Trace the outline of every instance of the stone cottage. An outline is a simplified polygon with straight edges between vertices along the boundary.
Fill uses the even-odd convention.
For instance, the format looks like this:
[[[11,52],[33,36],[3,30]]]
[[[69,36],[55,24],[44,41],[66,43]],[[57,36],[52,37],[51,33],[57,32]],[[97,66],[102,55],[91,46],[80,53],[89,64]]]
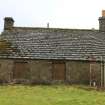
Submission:
[[[104,66],[105,54],[105,11],[102,12],[102,17],[99,18],[99,30],[91,29],[92,30],[86,29],[69,29],[49,28],[45,28],[23,27],[18,27],[14,26],[14,22],[13,18],[7,16],[4,20],[4,30],[1,35],[0,38],[0,82],[11,83],[11,82],[16,83],[42,83],[47,84],[60,83],[79,84],[96,85],[101,86],[105,86],[105,68]]]

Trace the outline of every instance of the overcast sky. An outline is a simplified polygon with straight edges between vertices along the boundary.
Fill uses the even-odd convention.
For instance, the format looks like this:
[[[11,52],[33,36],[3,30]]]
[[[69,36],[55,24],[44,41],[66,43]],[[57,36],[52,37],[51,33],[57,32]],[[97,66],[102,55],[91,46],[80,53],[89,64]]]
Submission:
[[[101,10],[105,9],[105,0],[0,0],[0,33],[3,29],[3,25],[4,23],[3,18],[6,17],[13,17],[15,21],[15,26],[19,26],[38,27],[46,27],[46,25],[49,21],[50,24],[50,27],[61,28],[76,28],[76,29],[80,28],[89,29],[93,28],[98,29],[98,19],[100,15],[101,17]]]

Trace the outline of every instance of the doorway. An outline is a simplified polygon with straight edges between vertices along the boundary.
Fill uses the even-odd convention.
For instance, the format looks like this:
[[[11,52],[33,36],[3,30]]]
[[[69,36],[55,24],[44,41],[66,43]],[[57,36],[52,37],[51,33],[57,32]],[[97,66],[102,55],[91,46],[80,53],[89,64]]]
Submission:
[[[29,78],[30,70],[29,72],[29,67],[27,62],[14,62],[13,76],[13,79],[28,79]]]
[[[65,63],[63,62],[55,62],[53,63],[52,76],[53,80],[57,80],[64,81],[66,76],[65,68],[66,70],[65,65]]]

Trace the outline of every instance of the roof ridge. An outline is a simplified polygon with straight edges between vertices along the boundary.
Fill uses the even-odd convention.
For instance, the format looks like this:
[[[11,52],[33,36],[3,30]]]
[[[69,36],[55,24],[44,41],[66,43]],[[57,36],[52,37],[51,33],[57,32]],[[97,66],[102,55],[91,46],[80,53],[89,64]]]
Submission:
[[[71,28],[57,28],[51,27],[53,28],[41,27],[13,27],[13,29],[30,29],[31,30],[40,29],[53,30],[70,30],[83,31],[98,31],[98,29],[92,30],[94,29],[83,29]]]

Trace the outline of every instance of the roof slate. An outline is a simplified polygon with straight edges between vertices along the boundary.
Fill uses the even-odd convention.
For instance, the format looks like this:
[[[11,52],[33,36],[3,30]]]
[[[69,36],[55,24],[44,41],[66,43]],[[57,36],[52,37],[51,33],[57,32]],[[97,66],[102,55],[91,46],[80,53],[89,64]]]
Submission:
[[[60,59],[65,60],[63,59],[70,60],[101,60],[102,58],[105,59],[105,41],[104,43],[105,37],[105,32],[101,32],[97,30],[87,30],[71,29],[67,29],[41,28],[36,28],[14,27],[14,29],[10,31],[4,31],[0,37],[4,40],[11,43],[11,47],[17,49],[8,54],[6,52],[4,55],[0,53],[0,58],[15,58],[40,59]]]

